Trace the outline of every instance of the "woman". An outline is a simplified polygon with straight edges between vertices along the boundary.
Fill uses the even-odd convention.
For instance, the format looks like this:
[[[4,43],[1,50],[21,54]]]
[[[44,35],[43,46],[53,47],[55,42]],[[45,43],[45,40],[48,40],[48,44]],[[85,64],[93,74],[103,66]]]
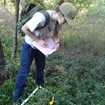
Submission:
[[[27,78],[28,75],[30,70],[31,62],[32,64],[33,59],[35,59],[36,67],[36,86],[43,86],[44,84],[44,76],[45,60],[46,58],[44,54],[42,53],[32,45],[32,42],[35,41],[38,43],[42,44],[43,47],[47,47],[47,43],[42,39],[47,36],[48,36],[49,33],[53,31],[54,32],[53,37],[54,40],[56,44],[55,48],[54,48],[56,52],[59,49],[60,45],[60,30],[62,25],[66,23],[69,24],[73,25],[73,20],[74,18],[77,13],[77,9],[76,8],[73,4],[66,2],[64,3],[63,3],[59,6],[59,10],[57,7],[57,11],[53,10],[47,10],[47,11],[50,16],[50,20],[49,24],[45,27],[41,29],[37,29],[37,28],[39,25],[43,26],[46,20],[43,14],[39,12],[35,13],[33,17],[24,25],[23,25],[22,29],[25,34],[25,36],[24,40],[22,44],[22,50],[20,62],[20,67],[18,73],[16,77],[16,79],[13,96],[13,102],[17,102],[22,94],[23,94],[25,85]]]

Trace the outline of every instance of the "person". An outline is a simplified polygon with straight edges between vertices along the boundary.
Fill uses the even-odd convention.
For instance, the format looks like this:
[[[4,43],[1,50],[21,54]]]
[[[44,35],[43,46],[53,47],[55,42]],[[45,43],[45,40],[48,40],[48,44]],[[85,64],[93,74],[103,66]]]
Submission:
[[[66,23],[70,25],[74,24],[73,23],[73,20],[75,17],[77,13],[77,8],[72,4],[68,2],[63,2],[59,7],[59,11],[57,8],[57,11],[53,10],[47,10],[50,16],[50,21],[47,26],[41,29],[35,29],[39,26],[37,25],[44,25],[45,21],[46,21],[44,16],[43,14],[39,12],[35,13],[33,17],[27,22],[23,25],[22,29],[25,34],[24,41],[23,39],[22,46],[22,51],[20,61],[20,67],[18,72],[16,78],[13,95],[13,103],[18,102],[18,101],[23,94],[27,77],[30,71],[30,67],[32,63],[33,59],[35,59],[36,71],[35,75],[36,81],[36,86],[43,86],[44,84],[44,74],[45,64],[46,56],[37,49],[32,45],[32,42],[35,41],[38,43],[41,43],[43,47],[47,47],[47,43],[42,39],[47,35],[47,37],[49,33],[53,31],[53,39],[56,43],[55,50],[56,51],[59,49],[60,45],[60,32],[62,25],[64,25]]]
[[[66,1],[64,0],[59,0],[57,4],[60,5]]]

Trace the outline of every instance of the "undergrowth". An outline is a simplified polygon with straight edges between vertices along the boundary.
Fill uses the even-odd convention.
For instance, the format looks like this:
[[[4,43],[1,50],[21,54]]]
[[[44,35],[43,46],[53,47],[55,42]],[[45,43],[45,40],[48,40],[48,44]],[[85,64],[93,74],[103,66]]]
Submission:
[[[87,13],[84,17],[81,22],[74,27],[69,27],[67,26],[63,27],[63,31],[60,33],[64,34],[61,36],[62,40],[61,39],[62,44],[61,49],[53,54],[47,57],[45,72],[45,89],[39,89],[26,105],[48,105],[54,95],[54,105],[105,105],[105,56],[104,58],[105,52],[105,35],[104,37],[105,30],[104,32],[105,23],[103,19],[104,15],[96,17],[97,16],[92,13],[97,13],[96,9],[93,9],[93,12]],[[10,76],[8,80],[4,80],[4,82],[0,87],[0,105],[12,105],[12,94],[15,81],[15,78],[16,74],[11,73],[18,70],[20,53],[21,49],[21,39],[22,38],[18,37],[19,44],[18,46],[17,57],[14,62],[11,58],[12,42],[12,35],[10,35],[1,33],[0,36],[3,45],[6,62],[5,69],[4,71],[10,73]],[[24,95],[21,98],[22,103],[30,94],[35,88],[35,77],[33,74],[34,69],[34,65],[32,65],[31,71],[27,79],[27,82]]]
[[[53,64],[51,64],[50,69],[52,69],[54,71],[50,74],[46,74],[45,79],[45,89],[47,90],[39,89],[33,97],[31,97],[31,98],[27,104],[28,105],[48,105],[51,100],[51,97],[55,96],[54,97],[54,104],[57,105],[104,105],[105,101],[105,81],[104,83],[105,77],[105,73],[104,69],[105,67],[104,62],[105,64],[105,58],[95,59],[95,60],[83,58],[77,58],[67,57],[62,60],[56,62],[56,65],[59,65],[59,68],[55,68],[57,67]],[[4,85],[1,86],[0,91],[0,104],[2,105],[6,105],[8,102],[8,105],[11,105],[11,95],[13,91],[14,81],[14,79],[10,79],[10,80],[5,81]],[[35,88],[35,83],[34,79],[33,74],[30,73],[30,75],[28,78],[27,83],[27,87],[25,88],[25,92],[22,98],[21,97],[22,103]],[[57,59],[53,59],[52,62],[55,62],[56,60]],[[65,69],[60,68],[61,66]]]

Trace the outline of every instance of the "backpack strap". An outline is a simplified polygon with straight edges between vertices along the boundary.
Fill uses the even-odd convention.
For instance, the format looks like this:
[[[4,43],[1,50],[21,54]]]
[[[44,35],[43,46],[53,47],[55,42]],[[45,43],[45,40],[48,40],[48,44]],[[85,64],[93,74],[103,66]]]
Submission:
[[[50,21],[50,17],[49,13],[45,10],[41,10],[40,13],[41,13],[45,16],[46,20],[45,24],[42,26],[35,28],[37,29],[41,29],[47,26]]]
[[[44,25],[45,26],[40,26],[35,29],[41,29],[47,26],[50,20],[50,15],[49,14],[44,8],[37,5],[29,11],[27,15],[27,18],[23,20],[26,21],[32,18],[33,15],[37,12],[38,12],[42,13],[45,17],[46,21]]]
[[[32,4],[29,4],[25,5],[25,6],[22,10],[20,14],[21,19],[25,17],[26,17],[30,10],[31,10],[37,5],[30,3]]]

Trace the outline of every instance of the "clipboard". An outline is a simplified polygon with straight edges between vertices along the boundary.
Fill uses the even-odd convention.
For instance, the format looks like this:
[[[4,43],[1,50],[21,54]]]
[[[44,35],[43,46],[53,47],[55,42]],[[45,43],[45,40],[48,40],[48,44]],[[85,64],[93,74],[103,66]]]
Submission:
[[[33,46],[37,48],[39,50],[46,56],[48,56],[48,55],[53,53],[54,51],[55,53],[55,49],[54,49],[56,45],[55,41],[53,39],[47,37],[46,39],[45,37],[44,41],[47,43],[47,47],[43,47],[40,43],[38,43],[35,41],[32,42]]]

